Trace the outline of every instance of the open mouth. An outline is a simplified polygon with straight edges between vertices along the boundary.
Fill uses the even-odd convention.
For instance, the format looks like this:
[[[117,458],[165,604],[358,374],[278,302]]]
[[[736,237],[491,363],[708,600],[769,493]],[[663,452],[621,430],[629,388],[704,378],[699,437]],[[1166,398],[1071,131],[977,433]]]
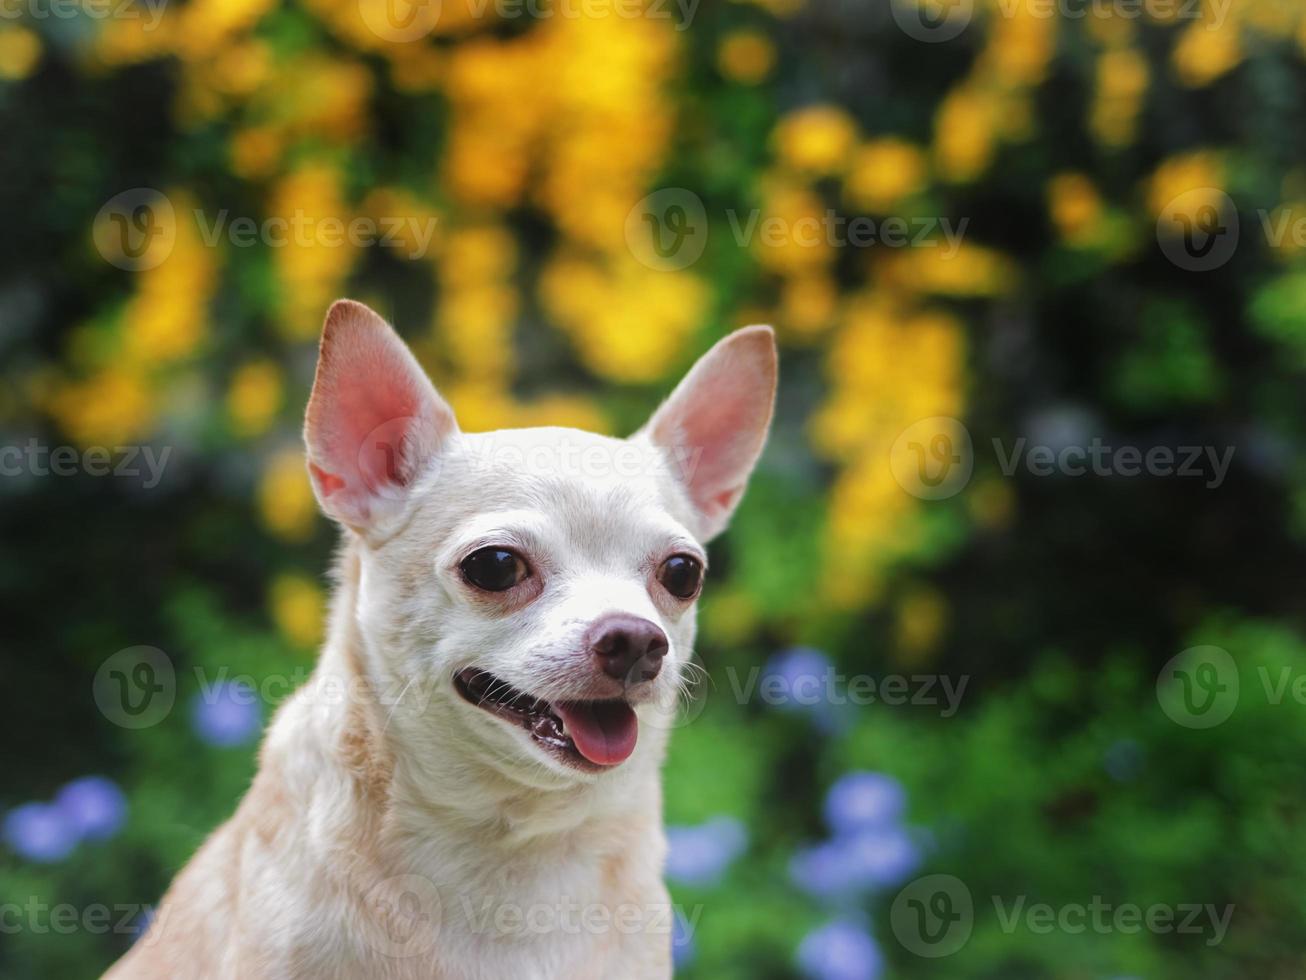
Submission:
[[[474,668],[468,668],[455,675],[455,687],[466,701],[526,730],[534,740],[561,760],[579,768],[594,770],[619,765],[633,753],[638,735],[638,720],[631,706],[623,700],[562,701],[550,702],[539,699],[515,688],[488,672]]]

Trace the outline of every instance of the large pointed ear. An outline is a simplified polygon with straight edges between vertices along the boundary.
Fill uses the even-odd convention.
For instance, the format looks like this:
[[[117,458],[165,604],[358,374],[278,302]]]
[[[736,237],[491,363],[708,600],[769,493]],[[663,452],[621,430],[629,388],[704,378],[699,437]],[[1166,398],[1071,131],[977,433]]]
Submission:
[[[315,379],[306,414],[305,433],[310,478],[320,504],[326,515],[361,532],[373,530],[401,509],[409,487],[431,467],[445,442],[458,431],[453,412],[437,392],[403,341],[381,317],[361,303],[341,299],[332,305],[326,316]]]
[[[680,481],[699,516],[698,534],[705,542],[724,529],[743,494],[749,476],[763,448],[772,416],[777,378],[777,355],[773,331],[767,326],[748,326],[725,337],[700,359],[640,432],[666,453],[674,475]]]

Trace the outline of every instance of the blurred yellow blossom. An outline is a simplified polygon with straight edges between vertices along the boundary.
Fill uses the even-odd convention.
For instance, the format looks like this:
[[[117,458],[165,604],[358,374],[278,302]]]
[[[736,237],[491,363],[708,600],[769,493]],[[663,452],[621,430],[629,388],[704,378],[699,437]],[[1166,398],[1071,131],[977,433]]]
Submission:
[[[1195,214],[1199,209],[1212,205],[1218,206],[1225,179],[1224,163],[1220,155],[1212,151],[1201,150],[1168,158],[1158,167],[1147,182],[1147,206],[1153,217],[1159,217],[1183,197],[1186,212]]]
[[[279,164],[284,147],[284,139],[280,130],[271,126],[256,126],[236,131],[230,139],[231,171],[237,176],[248,179],[255,179],[269,176]]]
[[[263,524],[273,535],[288,541],[304,541],[313,534],[317,512],[316,502],[309,481],[302,453],[297,450],[290,450],[276,454],[269,460],[257,489],[258,511]]]
[[[352,215],[341,194],[341,175],[326,163],[309,163],[282,178],[272,189],[268,209],[269,216],[281,223],[285,233],[271,252],[279,283],[279,304],[282,314],[282,326],[292,338],[308,339],[317,336],[325,309],[341,291],[341,284],[355,262],[357,247],[346,235],[334,233],[350,221]]]
[[[946,96],[936,113],[934,129],[934,155],[936,168],[946,180],[961,183],[973,180],[987,170],[995,151],[995,131],[998,123],[995,103],[980,90],[962,86]]]
[[[938,645],[948,621],[948,603],[938,590],[925,586],[917,586],[907,591],[898,601],[895,620],[895,636],[898,655],[901,661],[910,664],[925,662]]]
[[[290,643],[301,648],[314,648],[321,639],[326,605],[322,590],[314,578],[296,573],[281,573],[273,579],[269,588],[268,599],[271,615],[279,630]]]
[[[84,446],[121,444],[145,434],[153,424],[155,416],[155,401],[152,388],[140,375],[119,365],[113,365],[85,379],[56,384],[50,392],[48,410],[73,440]]]
[[[541,295],[550,314],[567,331],[583,361],[598,374],[616,381],[647,382],[660,378],[667,371],[701,321],[711,295],[705,283],[688,272],[651,270],[627,255],[602,266],[576,257],[564,257],[549,263],[541,275]]]
[[[781,302],[779,327],[786,339],[792,339],[805,342],[813,340],[827,331],[833,324],[839,298],[838,286],[832,277],[822,272],[800,274],[786,280],[781,288]]]
[[[1237,24],[1225,22],[1220,28],[1198,21],[1186,27],[1175,46],[1172,57],[1175,72],[1183,84],[1190,87],[1201,87],[1209,84],[1241,63],[1243,55]]]
[[[41,56],[42,46],[40,39],[33,31],[23,27],[10,26],[0,29],[0,79],[19,80],[27,77],[35,68]]]
[[[742,231],[750,234],[752,251],[759,263],[767,270],[787,275],[824,267],[833,261],[835,242],[827,219],[832,213],[818,194],[803,183],[777,175],[770,175],[761,182],[762,206],[759,212],[743,216],[737,221]]]
[[[917,247],[896,249],[882,258],[877,270],[881,282],[904,293],[932,294],[950,296],[999,296],[1010,290],[1018,276],[1018,265],[1009,257],[990,248],[961,241],[953,252],[942,243],[934,247]]]
[[[752,30],[736,30],[726,35],[719,44],[717,55],[717,65],[722,74],[731,80],[746,84],[755,84],[766,78],[773,68],[776,58],[775,46],[765,34]]]
[[[233,431],[239,436],[248,437],[260,435],[269,428],[282,403],[283,387],[280,369],[269,360],[258,360],[243,365],[235,372],[227,392],[226,407]]]
[[[847,165],[858,136],[856,123],[846,111],[833,105],[813,105],[790,113],[779,121],[771,134],[779,159],[795,171],[814,174],[828,174],[843,170]]]
[[[1134,141],[1143,98],[1147,91],[1150,79],[1150,72],[1146,58],[1141,52],[1131,47],[1120,47],[1106,50],[1098,58],[1094,99],[1091,109],[1090,124],[1097,139],[1109,147],[1119,147],[1128,145]]]
[[[928,166],[927,158],[921,148],[910,142],[892,136],[864,143],[854,154],[845,186],[845,192],[850,202],[858,208],[885,213],[897,206],[900,202],[923,189],[926,182]]]
[[[1053,222],[1063,240],[1077,246],[1089,244],[1097,238],[1103,218],[1103,207],[1101,199],[1089,177],[1079,173],[1064,173],[1054,176],[1049,182],[1047,191],[1050,211]]]

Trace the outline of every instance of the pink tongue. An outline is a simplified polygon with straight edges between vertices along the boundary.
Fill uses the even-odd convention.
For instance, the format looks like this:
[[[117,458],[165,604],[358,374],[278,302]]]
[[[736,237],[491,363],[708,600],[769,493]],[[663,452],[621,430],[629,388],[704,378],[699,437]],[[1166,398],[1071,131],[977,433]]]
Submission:
[[[581,754],[595,764],[609,766],[623,762],[634,752],[638,734],[638,721],[633,709],[623,701],[593,701],[589,702],[559,702],[552,705],[564,722],[568,734]]]

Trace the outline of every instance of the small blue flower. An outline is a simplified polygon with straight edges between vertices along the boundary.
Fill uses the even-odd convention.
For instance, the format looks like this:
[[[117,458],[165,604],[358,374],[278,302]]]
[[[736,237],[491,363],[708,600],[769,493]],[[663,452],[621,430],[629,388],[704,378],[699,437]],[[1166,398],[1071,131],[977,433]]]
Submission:
[[[833,668],[830,660],[820,651],[804,647],[795,647],[780,652],[771,657],[763,671],[760,693],[767,704],[780,710],[795,712],[818,710],[828,706],[828,684]]]
[[[192,725],[199,737],[209,744],[221,747],[230,747],[245,743],[256,737],[261,727],[262,715],[261,707],[255,694],[247,685],[237,682],[223,682],[198,693],[193,702]]]
[[[722,816],[713,818],[698,826],[673,826],[667,828],[668,852],[665,876],[680,883],[698,886],[714,886],[729,866],[747,848],[747,832],[742,823],[735,818]]]
[[[826,797],[824,811],[826,822],[835,834],[852,834],[863,830],[883,828],[895,824],[901,819],[906,807],[906,794],[901,784],[894,778],[882,773],[866,771],[855,771],[846,774],[834,783]]]
[[[893,886],[910,876],[920,864],[920,851],[909,835],[899,827],[886,830],[871,831],[840,837],[799,851],[790,862],[790,877],[799,888],[815,897],[825,899],[841,899],[865,892]]]
[[[674,967],[678,968],[688,965],[694,958],[696,951],[691,930],[677,910],[673,916],[672,950]]]
[[[73,850],[79,841],[78,829],[56,805],[34,802],[19,806],[5,816],[3,831],[4,839],[13,850],[21,856],[35,862],[49,863],[61,860]]]
[[[883,956],[874,939],[859,925],[846,921],[834,921],[813,931],[802,940],[797,953],[797,962],[804,974],[813,980],[876,980],[882,975],[884,964]]]
[[[126,818],[127,802],[122,790],[110,779],[100,776],[89,776],[69,782],[57,794],[54,804],[82,838],[101,840],[111,837],[118,832]]]

